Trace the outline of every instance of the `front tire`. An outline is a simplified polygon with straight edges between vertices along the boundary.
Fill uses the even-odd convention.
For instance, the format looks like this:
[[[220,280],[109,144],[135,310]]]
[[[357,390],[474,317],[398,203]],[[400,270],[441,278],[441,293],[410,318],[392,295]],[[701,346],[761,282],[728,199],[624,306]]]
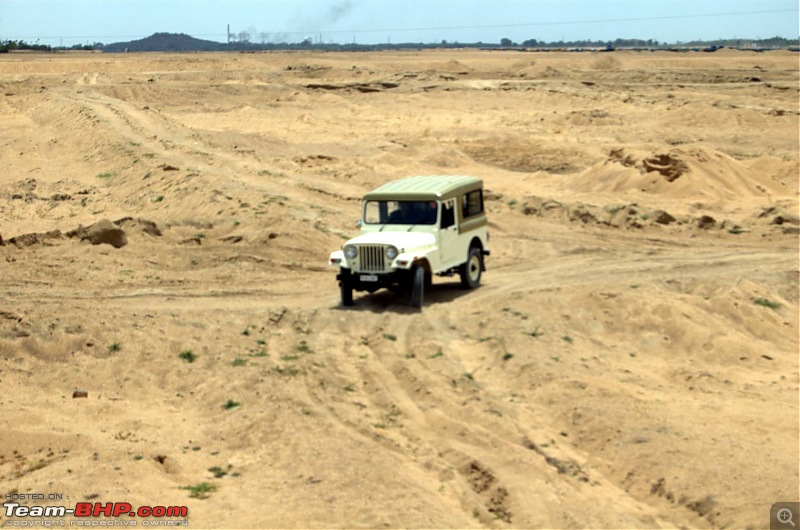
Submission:
[[[340,268],[340,282],[341,301],[343,306],[351,306],[354,304],[353,299],[353,288],[351,282],[351,273],[349,269]]]
[[[466,262],[459,267],[459,272],[461,280],[461,285],[466,289],[474,289],[480,284],[483,267],[483,255],[480,249],[476,247],[471,247]]]
[[[425,285],[425,271],[423,267],[418,265],[412,269],[411,284],[411,293],[410,306],[417,308],[421,308],[423,304]]]

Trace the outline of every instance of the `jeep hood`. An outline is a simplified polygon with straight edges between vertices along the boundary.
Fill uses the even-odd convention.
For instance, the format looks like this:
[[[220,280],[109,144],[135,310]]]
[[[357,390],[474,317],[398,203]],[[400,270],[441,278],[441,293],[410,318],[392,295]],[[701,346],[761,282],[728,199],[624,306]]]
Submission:
[[[418,232],[407,232],[386,231],[382,232],[372,232],[362,234],[346,242],[346,244],[360,245],[367,244],[394,245],[401,253],[413,251],[418,249],[435,245],[435,237],[432,233]]]

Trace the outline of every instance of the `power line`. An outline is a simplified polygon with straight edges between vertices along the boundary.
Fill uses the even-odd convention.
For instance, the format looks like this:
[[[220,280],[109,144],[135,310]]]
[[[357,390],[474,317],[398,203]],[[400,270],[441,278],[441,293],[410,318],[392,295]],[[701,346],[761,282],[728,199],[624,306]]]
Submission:
[[[320,33],[328,34],[355,33],[389,33],[435,31],[494,29],[577,25],[588,24],[604,24],[672,20],[742,16],[783,13],[797,13],[800,9],[765,10],[685,15],[676,15],[610,19],[537,22],[506,24],[419,27],[364,29],[329,30],[281,31],[259,31],[260,34],[288,36],[293,35],[304,35]],[[143,38],[141,35],[82,35],[78,36],[51,36],[17,37],[21,39],[29,39],[33,38],[44,39],[129,39]],[[227,33],[214,33],[212,34],[194,34],[193,37],[227,37]]]

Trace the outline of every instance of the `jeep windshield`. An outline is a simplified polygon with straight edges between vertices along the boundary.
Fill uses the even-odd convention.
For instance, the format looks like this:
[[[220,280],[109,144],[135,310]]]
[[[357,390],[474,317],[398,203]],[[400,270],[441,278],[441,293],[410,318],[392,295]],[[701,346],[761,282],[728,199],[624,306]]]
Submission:
[[[369,200],[364,207],[364,224],[399,225],[434,225],[437,220],[437,201],[432,201]]]

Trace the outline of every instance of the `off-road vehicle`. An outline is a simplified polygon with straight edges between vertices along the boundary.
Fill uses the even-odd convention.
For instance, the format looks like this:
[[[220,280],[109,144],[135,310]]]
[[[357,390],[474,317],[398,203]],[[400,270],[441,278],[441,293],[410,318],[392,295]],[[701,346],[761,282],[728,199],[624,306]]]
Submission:
[[[487,226],[487,219],[484,208],[482,180],[471,176],[413,176],[388,183],[366,194],[363,199],[360,222],[360,235],[346,242],[341,249],[330,254],[329,265],[339,267],[338,278],[342,304],[348,306],[353,304],[353,291],[366,291],[372,293],[383,287],[398,293],[409,292],[412,307],[422,307],[424,292],[431,284],[432,275],[447,276],[459,274],[462,286],[469,289],[477,287],[485,270],[484,257],[489,255]]]

